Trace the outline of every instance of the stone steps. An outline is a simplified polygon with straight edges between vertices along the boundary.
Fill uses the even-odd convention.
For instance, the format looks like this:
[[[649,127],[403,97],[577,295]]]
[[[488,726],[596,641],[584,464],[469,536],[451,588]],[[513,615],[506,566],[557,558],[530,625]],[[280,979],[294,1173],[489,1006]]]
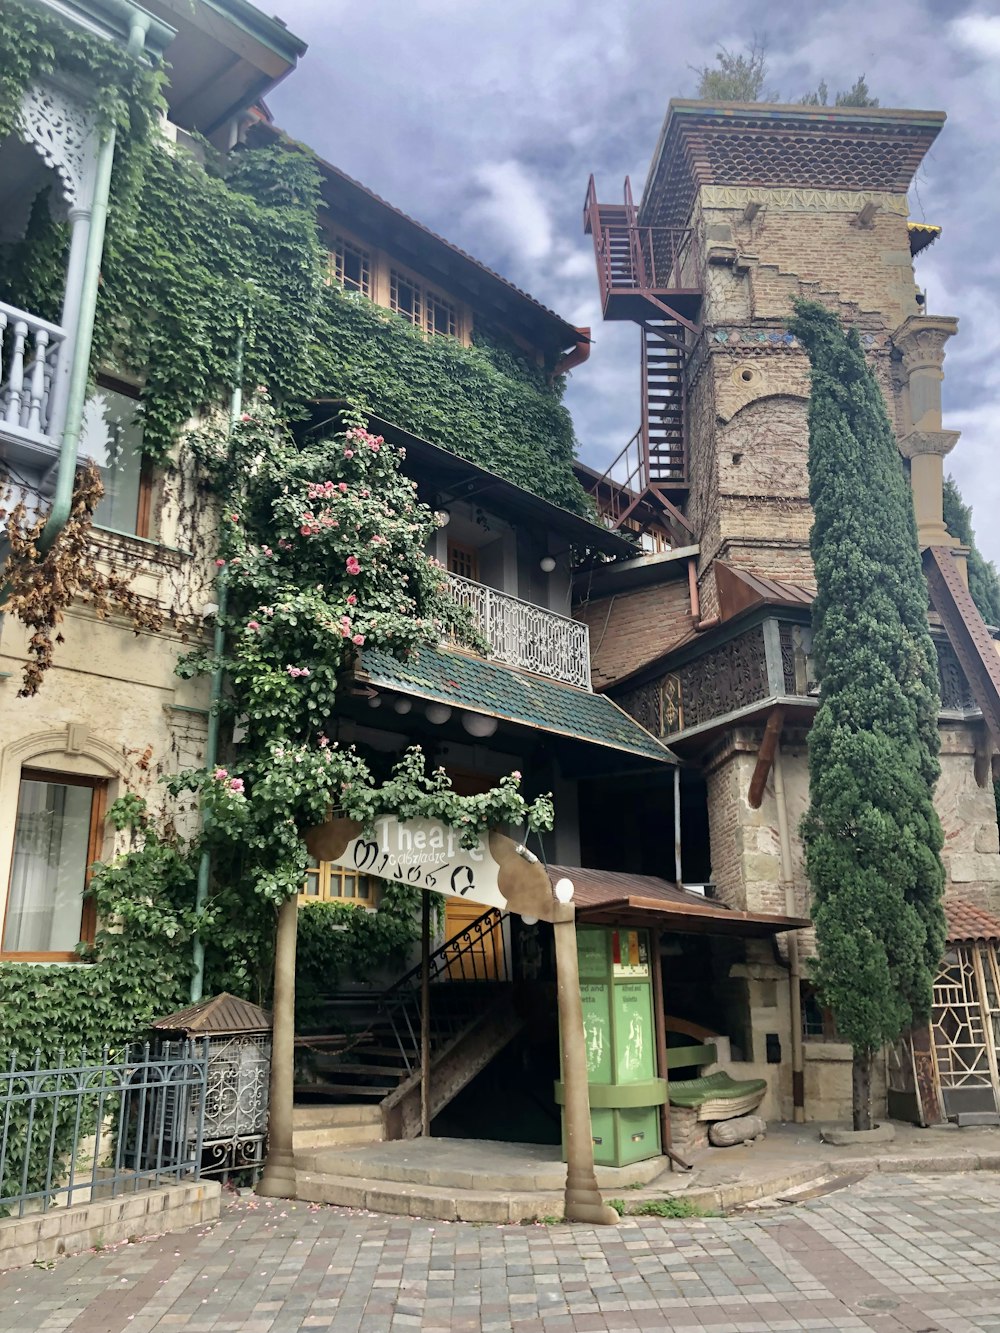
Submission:
[[[299,1199],[402,1215],[452,1220],[506,1223],[562,1214],[566,1173],[558,1148],[473,1140],[419,1139],[381,1143],[373,1147],[295,1151]],[[624,1168],[597,1167],[598,1184],[607,1197],[620,1197],[625,1191],[634,1191],[662,1178],[667,1161],[662,1156]]]
[[[296,1106],[293,1112],[293,1148],[296,1153],[334,1149],[350,1145],[367,1145],[380,1143],[382,1139],[382,1118],[378,1105]]]
[[[379,1181],[356,1175],[341,1176],[297,1170],[297,1198],[304,1201],[336,1205],[396,1215],[454,1221],[513,1223],[549,1216],[561,1217],[563,1210],[563,1190],[535,1191],[518,1194],[497,1190],[457,1190],[452,1188],[393,1181]]]

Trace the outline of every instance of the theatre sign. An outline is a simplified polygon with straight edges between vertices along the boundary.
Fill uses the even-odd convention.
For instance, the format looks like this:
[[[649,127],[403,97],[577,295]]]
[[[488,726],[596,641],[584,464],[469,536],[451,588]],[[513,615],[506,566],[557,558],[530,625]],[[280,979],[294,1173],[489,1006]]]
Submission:
[[[305,842],[315,859],[387,880],[506,911],[511,910],[541,919],[550,919],[553,902],[551,884],[543,867],[514,840],[496,832],[480,835],[472,848],[461,847],[459,831],[434,819],[418,818],[403,821],[393,816],[379,816],[368,830],[351,820],[337,817],[305,834]]]

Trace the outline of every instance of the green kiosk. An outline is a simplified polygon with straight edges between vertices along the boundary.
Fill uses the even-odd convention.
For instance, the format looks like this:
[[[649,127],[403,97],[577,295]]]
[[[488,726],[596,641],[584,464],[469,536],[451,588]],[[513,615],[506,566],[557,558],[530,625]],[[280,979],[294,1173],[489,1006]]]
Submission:
[[[577,929],[580,982],[588,1066],[588,1079],[595,1163],[620,1167],[661,1154],[660,1109],[667,1097],[666,1081],[656,1076],[656,1053],[649,932],[644,930],[581,925]],[[558,1081],[555,1090],[557,1104],[564,1105],[564,1086]]]

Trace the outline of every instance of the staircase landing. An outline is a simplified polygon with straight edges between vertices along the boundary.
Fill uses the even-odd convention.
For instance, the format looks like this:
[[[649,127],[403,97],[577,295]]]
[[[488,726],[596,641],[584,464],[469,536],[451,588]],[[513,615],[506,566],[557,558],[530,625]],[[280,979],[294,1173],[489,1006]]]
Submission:
[[[517,1222],[530,1218],[562,1215],[566,1169],[557,1146],[465,1139],[433,1138],[360,1145],[352,1149],[296,1152],[298,1199],[409,1216],[468,1221]],[[597,1182],[607,1197],[617,1197],[620,1191],[649,1183],[667,1170],[667,1158],[658,1157],[623,1168],[596,1167]]]

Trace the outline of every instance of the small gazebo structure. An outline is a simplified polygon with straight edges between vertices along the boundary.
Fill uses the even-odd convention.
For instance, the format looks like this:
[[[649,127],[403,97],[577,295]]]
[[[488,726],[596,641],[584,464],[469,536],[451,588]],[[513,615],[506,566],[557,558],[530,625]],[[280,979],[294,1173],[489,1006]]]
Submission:
[[[154,1022],[152,1026],[161,1053],[178,1050],[190,1042],[208,1062],[203,1106],[191,1105],[181,1123],[196,1126],[203,1112],[201,1173],[227,1176],[233,1171],[258,1168],[263,1160],[267,1133],[272,1021],[270,1012],[228,993],[222,993]],[[200,1088],[192,1088],[187,1095],[195,1099],[201,1096]]]
[[[1000,1124],[1000,921],[981,909],[958,900],[944,903],[948,930],[946,949],[935,984],[930,1022],[915,1026],[893,1049],[890,1060],[889,1115],[926,1125],[951,1121],[960,1125]]]

